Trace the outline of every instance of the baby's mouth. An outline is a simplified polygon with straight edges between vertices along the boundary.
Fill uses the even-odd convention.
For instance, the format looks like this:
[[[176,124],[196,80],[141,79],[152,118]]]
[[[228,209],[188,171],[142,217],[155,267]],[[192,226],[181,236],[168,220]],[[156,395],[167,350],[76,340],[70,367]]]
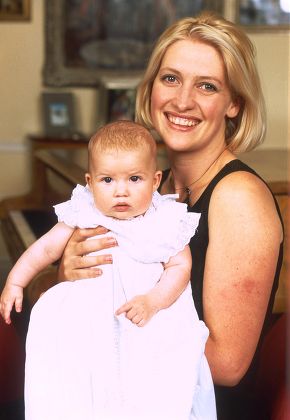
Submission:
[[[126,211],[128,210],[130,206],[126,203],[117,203],[114,207],[115,210],[120,211]]]

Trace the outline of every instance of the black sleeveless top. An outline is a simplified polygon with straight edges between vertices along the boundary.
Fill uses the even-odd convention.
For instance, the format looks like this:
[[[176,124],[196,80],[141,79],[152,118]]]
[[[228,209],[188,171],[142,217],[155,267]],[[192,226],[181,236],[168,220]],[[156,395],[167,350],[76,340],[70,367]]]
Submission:
[[[192,292],[195,305],[198,314],[201,320],[204,319],[202,295],[203,293],[203,282],[206,254],[209,240],[208,227],[208,214],[211,197],[215,187],[224,177],[231,173],[239,171],[244,171],[249,172],[261,178],[255,171],[239,160],[235,159],[224,166],[221,170],[211,181],[196,203],[191,207],[187,208],[189,212],[194,212],[201,213],[199,225],[195,235],[190,242],[190,246],[192,257],[192,266],[194,267],[191,278]],[[225,420],[254,419],[251,415],[252,410],[250,406],[256,404],[252,399],[251,385],[253,384],[257,356],[261,342],[270,324],[270,319],[274,302],[275,294],[278,287],[279,276],[283,257],[283,242],[280,249],[273,286],[261,335],[257,349],[250,367],[246,375],[237,386],[231,387],[215,386],[218,420]],[[163,184],[169,173],[169,170],[165,170],[162,181]],[[282,224],[282,220],[278,205],[274,197],[278,214]]]

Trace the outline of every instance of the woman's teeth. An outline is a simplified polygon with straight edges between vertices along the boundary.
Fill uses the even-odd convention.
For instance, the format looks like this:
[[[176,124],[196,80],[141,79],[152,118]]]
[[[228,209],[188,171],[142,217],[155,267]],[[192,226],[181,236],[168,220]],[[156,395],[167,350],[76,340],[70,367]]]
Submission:
[[[190,127],[193,126],[197,125],[199,121],[198,120],[194,120],[185,118],[177,117],[170,115],[168,115],[168,117],[169,121],[177,125],[186,126]]]

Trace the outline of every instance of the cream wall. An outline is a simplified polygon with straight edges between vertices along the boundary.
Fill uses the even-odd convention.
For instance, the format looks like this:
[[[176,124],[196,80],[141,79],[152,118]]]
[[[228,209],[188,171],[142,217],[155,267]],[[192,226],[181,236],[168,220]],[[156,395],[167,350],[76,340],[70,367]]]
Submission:
[[[4,197],[26,193],[29,189],[30,182],[29,161],[29,150],[26,135],[30,133],[36,133],[41,131],[41,118],[40,95],[44,88],[42,84],[42,69],[44,61],[44,0],[31,0],[32,6],[32,17],[30,22],[18,22],[0,23],[0,137],[0,200]],[[77,101],[77,120],[80,130],[88,133],[92,132],[96,118],[96,92],[92,89],[68,89],[76,95]]]
[[[257,62],[266,103],[268,120],[268,127],[267,136],[263,148],[285,148],[287,143],[289,148],[289,136],[290,132],[289,127],[289,106],[290,76],[289,72],[290,68],[290,33],[271,33],[249,34],[257,50]]]
[[[42,85],[42,70],[44,59],[44,0],[32,0],[32,20],[24,23],[0,23],[0,92],[1,96],[0,105],[0,199],[9,195],[23,194],[29,190],[29,152],[26,137],[28,133],[40,132],[41,126],[40,93],[45,89]],[[286,147],[289,131],[289,47],[290,33],[263,33],[250,35],[257,48],[257,61],[260,72],[268,109],[268,133],[263,148],[282,148]],[[90,133],[94,130],[96,121],[96,114],[97,92],[93,89],[70,89],[76,97],[78,127],[83,132]]]

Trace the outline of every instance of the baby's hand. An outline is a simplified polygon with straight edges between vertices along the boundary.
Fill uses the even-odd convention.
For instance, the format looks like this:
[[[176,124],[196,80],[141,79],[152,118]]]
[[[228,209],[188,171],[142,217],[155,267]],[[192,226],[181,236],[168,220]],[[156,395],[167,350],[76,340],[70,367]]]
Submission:
[[[4,320],[7,324],[11,324],[11,320],[10,316],[13,306],[14,304],[16,312],[21,312],[22,308],[23,294],[23,288],[19,286],[11,284],[6,284],[1,295],[0,302],[0,312]]]
[[[131,300],[123,305],[116,311],[115,315],[117,316],[123,313],[126,313],[126,318],[130,320],[133,323],[140,327],[144,326],[157,312],[158,310],[152,299],[149,295],[140,295],[135,297]]]

